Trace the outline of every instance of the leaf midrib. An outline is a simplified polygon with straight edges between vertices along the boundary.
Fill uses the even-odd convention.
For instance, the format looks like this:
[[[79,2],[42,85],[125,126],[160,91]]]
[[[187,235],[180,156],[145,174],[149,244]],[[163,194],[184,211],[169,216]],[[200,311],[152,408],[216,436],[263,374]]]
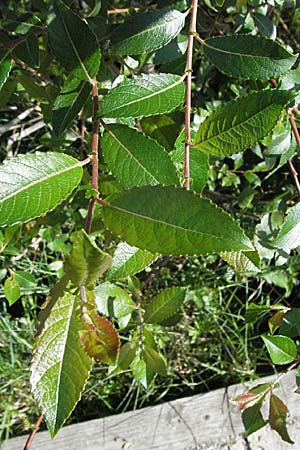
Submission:
[[[126,45],[129,41],[134,40],[138,37],[142,36],[144,34],[151,32],[156,29],[161,29],[159,28],[164,27],[164,24],[159,24],[161,25],[152,26],[152,27],[141,30],[140,32],[133,35],[123,40],[113,43],[113,47],[117,48],[123,44],[124,45],[125,44]],[[176,21],[183,20],[183,17],[179,17],[179,15],[175,20],[173,17],[173,19],[166,21],[167,25],[169,25],[170,22]],[[180,13],[181,16],[184,16],[184,14]],[[167,14],[168,13],[164,14],[167,15]],[[163,16],[160,18],[161,19]]]
[[[175,297],[179,295],[182,291],[177,293],[175,291],[175,293],[172,297],[171,295],[167,301],[168,302],[163,303],[154,311],[147,317],[145,313],[145,320],[147,321],[151,320],[156,315],[163,309],[173,302]],[[154,303],[157,298],[150,303],[149,302],[149,307]],[[169,317],[173,315],[171,312],[168,316]],[[177,311],[177,310],[173,313],[175,314]]]
[[[127,107],[133,104],[138,103],[139,103],[145,100],[161,94],[173,88],[177,85],[179,84],[185,79],[186,75],[182,75],[176,82],[171,85],[166,86],[165,88],[138,99],[133,100],[116,108],[108,110],[104,115],[114,112]],[[110,94],[105,98],[109,98]],[[134,86],[134,83],[130,85]]]
[[[154,222],[183,231],[186,233],[192,233],[197,234],[203,236],[208,236],[219,240],[222,239],[218,236],[208,233],[201,232],[197,230],[186,228],[184,228],[181,226],[166,222],[162,220],[157,219],[138,213],[118,207],[118,206],[107,203],[105,206],[116,210],[126,214],[135,216],[139,218],[147,220],[151,222]],[[241,242],[240,240],[236,241],[233,240],[228,237],[226,240],[234,242]],[[247,247],[249,249],[250,251],[250,247]],[[246,244],[244,244],[245,246],[246,247]]]
[[[158,180],[148,171],[146,167],[144,167],[140,161],[132,154],[129,148],[122,143],[109,127],[106,128],[107,131],[112,137],[120,146],[122,148],[127,152],[129,156],[131,156],[133,160],[137,163],[137,165],[141,167],[152,179],[158,183],[159,183],[159,180]]]
[[[243,121],[225,130],[220,133],[206,139],[198,142],[192,145],[193,148],[193,146],[197,146],[201,144],[206,143],[213,140],[218,138],[223,135],[229,133],[230,131],[235,129],[245,124],[254,118],[254,117],[259,115],[265,111],[269,108],[273,107],[274,105],[275,104],[271,103],[265,107],[252,115],[248,117]],[[203,126],[204,124],[206,122],[203,122]],[[216,109],[215,112],[217,112]]]
[[[54,430],[56,430],[57,424],[57,414],[59,402],[60,394],[60,383],[62,376],[62,370],[64,363],[64,358],[65,358],[67,342],[69,337],[71,321],[72,321],[74,307],[76,299],[76,295],[73,294],[70,302],[68,315],[67,318],[67,325],[65,329],[65,337],[63,349],[63,354],[61,359],[60,362],[59,370],[57,382],[56,396],[55,415],[55,419]]]
[[[42,183],[45,181],[49,180],[54,177],[66,172],[74,169],[81,166],[79,162],[78,162],[69,167],[65,167],[59,171],[51,174],[40,179],[34,181],[27,185],[22,187],[22,188],[15,191],[9,195],[3,198],[0,198],[0,206],[1,208],[1,204],[8,200],[10,198],[15,196],[28,189],[29,189],[34,186]],[[0,184],[1,186],[1,182],[0,180]],[[4,167],[5,169],[5,166],[0,167]]]
[[[206,42],[205,40],[203,45],[217,52],[226,54],[231,55],[242,57],[255,58],[266,59],[279,60],[292,58],[296,58],[296,56],[287,52],[289,56],[283,57],[269,56],[253,55],[245,53],[240,53],[229,51],[222,49],[214,47]]]
[[[93,82],[77,50],[75,45],[74,44],[68,29],[64,20],[62,12],[60,8],[57,8],[64,28],[68,38],[70,42],[74,52],[87,78],[90,83],[94,83]]]

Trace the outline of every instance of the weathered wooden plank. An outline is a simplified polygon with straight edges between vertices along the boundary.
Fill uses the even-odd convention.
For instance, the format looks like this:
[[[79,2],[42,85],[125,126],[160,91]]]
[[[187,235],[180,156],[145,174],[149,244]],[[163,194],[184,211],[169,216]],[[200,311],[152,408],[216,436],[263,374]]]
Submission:
[[[275,432],[271,431],[267,428],[249,437],[249,442],[244,438],[243,427],[240,414],[236,406],[230,403],[230,399],[245,390],[242,385],[235,385],[228,388],[190,397],[135,411],[68,426],[62,429],[52,442],[47,432],[37,433],[30,450],[119,450],[123,449],[138,450],[247,450],[286,450],[290,445],[282,442]],[[289,431],[296,444],[291,446],[292,450],[300,450],[300,420],[299,395],[293,393],[295,386],[295,373],[290,373],[285,376],[284,383],[289,389],[282,388],[277,392],[285,400],[289,407],[291,415],[289,419]],[[21,437],[10,440],[2,446],[0,450],[22,450],[26,438]],[[264,382],[271,377],[258,381]]]

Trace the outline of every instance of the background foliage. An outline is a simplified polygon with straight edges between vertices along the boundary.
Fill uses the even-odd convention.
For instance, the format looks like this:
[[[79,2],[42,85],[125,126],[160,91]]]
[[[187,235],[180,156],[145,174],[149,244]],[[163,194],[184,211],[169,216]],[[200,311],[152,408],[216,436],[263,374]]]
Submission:
[[[37,182],[29,189],[21,191],[16,201],[30,205],[27,217],[23,208],[9,202],[0,210],[0,221],[5,226],[8,214],[20,213],[11,222],[32,220],[3,228],[0,234],[1,285],[1,438],[25,431],[38,415],[38,407],[30,394],[28,365],[34,340],[37,315],[50,289],[65,273],[80,287],[83,273],[73,264],[78,259],[89,270],[89,254],[83,262],[80,255],[89,253],[93,261],[97,257],[100,273],[88,273],[90,283],[105,272],[116,249],[133,252],[125,276],[114,266],[109,271],[105,285],[98,286],[95,296],[96,308],[119,329],[124,346],[118,366],[107,373],[107,368],[96,363],[83,396],[69,421],[82,420],[199,392],[240,381],[248,381],[277,370],[275,366],[297,362],[296,347],[299,338],[298,282],[300,263],[298,194],[288,161],[292,159],[297,167],[297,143],[284,109],[287,103],[297,122],[299,99],[290,93],[297,90],[300,82],[297,53],[299,51],[299,5],[292,2],[204,2],[199,5],[197,28],[201,40],[194,42],[191,134],[196,147],[191,147],[191,190],[201,193],[236,218],[234,233],[229,229],[230,246],[219,248],[215,237],[203,248],[197,239],[179,251],[167,228],[158,243],[150,226],[126,222],[123,228],[112,229],[116,212],[110,208],[104,214],[96,203],[91,235],[99,249],[90,247],[90,241],[80,231],[85,225],[89,198],[95,194],[90,182],[90,167],[77,164],[90,155],[93,121],[90,80],[96,75],[100,95],[99,117],[106,117],[100,128],[99,192],[104,196],[114,194],[111,204],[135,207],[136,192],[148,199],[149,215],[153,191],[168,219],[172,213],[165,209],[176,188],[170,188],[164,201],[165,191],[155,185],[183,182],[184,136],[184,83],[182,77],[186,64],[189,4],[184,1],[78,1],[51,4],[47,1],[4,2],[0,35],[1,91],[0,159],[6,163],[0,169],[2,183],[6,176],[9,182],[8,160],[14,164],[14,184],[27,185],[15,175],[29,163],[30,177],[43,168],[40,154],[48,153],[47,167],[55,174],[47,185]],[[145,309],[143,371],[134,364],[136,335],[130,317],[134,303]],[[253,415],[265,396],[264,390],[236,400],[248,406],[244,421],[249,433],[258,428],[253,424]],[[147,253],[121,248],[118,236],[123,233],[132,246],[148,236]],[[242,242],[249,251],[249,237],[253,238],[257,253],[233,253],[232,241]],[[62,168],[70,167],[66,195],[52,188],[63,184],[58,182]],[[65,20],[81,39],[75,41],[76,52],[62,24]],[[193,215],[192,194],[180,191],[187,210],[184,214]],[[276,429],[274,410],[284,407],[273,393],[270,426]],[[213,228],[219,209],[211,209],[207,200],[202,200]],[[235,48],[237,35],[241,51],[222,59],[222,51]],[[116,296],[121,308],[109,309],[107,299]],[[101,356],[112,364],[117,359],[113,350]],[[42,196],[47,202],[42,211],[35,200]],[[253,50],[256,63],[249,65],[248,52]],[[164,312],[161,317],[151,302],[154,299]],[[276,430],[289,442],[285,428]],[[207,256],[192,256],[212,251],[221,253]],[[141,227],[138,242],[132,230]],[[246,402],[255,396],[256,406]],[[52,210],[70,192],[59,208]],[[90,325],[90,315],[87,311],[86,326]],[[123,188],[135,188],[118,195]],[[197,230],[207,226],[199,221]],[[177,257],[155,255],[163,252]],[[131,265],[139,268],[137,276]],[[262,347],[261,334],[267,347]]]

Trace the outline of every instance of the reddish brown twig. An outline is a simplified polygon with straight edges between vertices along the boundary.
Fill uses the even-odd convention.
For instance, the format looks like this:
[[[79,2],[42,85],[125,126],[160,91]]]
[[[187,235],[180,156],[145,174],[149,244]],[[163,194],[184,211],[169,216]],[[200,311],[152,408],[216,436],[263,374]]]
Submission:
[[[29,450],[29,449],[34,438],[43,419],[43,414],[41,414],[38,418],[35,423],[34,428],[31,432],[26,442],[23,450]]]
[[[98,150],[99,128],[99,120],[97,117],[99,107],[98,90],[96,78],[94,78],[92,87],[93,105],[93,123],[92,142],[91,146],[92,160],[92,188],[96,191],[98,191]],[[88,212],[86,220],[85,229],[88,234],[90,233],[94,207],[95,203],[95,195],[89,200]]]
[[[190,124],[191,114],[191,96],[192,74],[192,69],[193,47],[194,36],[196,32],[196,25],[198,4],[198,0],[192,0],[191,9],[191,15],[189,28],[189,32],[187,54],[186,65],[185,69],[186,77],[186,86],[185,109],[185,145],[184,168],[184,179],[185,177],[184,185],[187,190],[191,189],[190,188],[190,171],[189,158],[191,138]]]

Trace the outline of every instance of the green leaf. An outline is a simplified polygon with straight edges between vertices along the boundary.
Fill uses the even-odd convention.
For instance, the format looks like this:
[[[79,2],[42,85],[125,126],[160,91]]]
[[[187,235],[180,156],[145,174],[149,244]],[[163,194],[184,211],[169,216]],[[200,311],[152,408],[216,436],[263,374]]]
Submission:
[[[52,210],[71,194],[82,178],[82,168],[79,162],[73,158],[63,153],[51,153],[53,152],[42,153],[21,155],[5,162],[0,167],[0,226],[12,225],[18,223],[25,222],[42,215]]]
[[[252,245],[240,228],[229,215],[209,201],[192,192],[181,188],[154,186],[143,186],[110,196],[102,213],[102,218],[106,227],[129,243],[142,249],[146,249],[154,253],[161,253],[169,255],[202,254],[227,250],[252,250]]]
[[[187,50],[188,44],[188,36],[184,34],[179,34],[176,38],[172,40],[169,44],[155,52],[154,59],[154,64],[164,64],[180,60],[178,59],[183,58]]]
[[[272,40],[276,38],[277,31],[275,26],[270,18],[260,13],[253,13],[252,16],[254,20],[254,22],[260,33],[266,37],[272,39]]]
[[[167,115],[158,115],[141,119],[140,123],[143,131],[147,135],[158,142],[162,146],[169,152],[169,151],[173,150],[174,144],[176,140],[178,133],[178,125],[175,120],[171,117]]]
[[[272,241],[272,245],[277,248],[294,249],[300,245],[300,202],[292,208],[290,208],[282,226],[278,234]]]
[[[97,74],[100,63],[100,52],[96,37],[89,27],[86,22],[60,1],[54,0],[48,19],[48,28],[47,26],[49,44],[53,53],[58,61],[66,68],[68,72],[72,72],[73,76],[81,79],[90,81]]]
[[[96,287],[95,292],[95,300],[97,308],[100,313],[110,317],[118,319],[120,323],[120,328],[125,328],[129,321],[132,313],[135,308],[135,304],[131,298],[126,291],[119,287],[113,284],[107,282],[101,284]]]
[[[270,311],[272,307],[270,306],[262,305],[250,304],[248,308],[246,309],[245,318],[246,323],[250,323],[253,322],[262,314]]]
[[[167,365],[165,360],[162,355],[152,348],[147,347],[143,350],[142,354],[142,358],[145,360],[146,366],[150,368],[150,370],[156,373],[160,374],[164,376],[167,374]]]
[[[37,283],[35,281],[34,277],[29,273],[21,271],[15,271],[14,273],[14,277],[17,282],[18,282],[20,286],[24,288],[29,289],[35,288]]]
[[[283,365],[292,362],[296,358],[297,354],[297,349],[295,343],[289,337],[278,335],[275,336],[263,335],[262,338],[266,346],[272,361],[275,364]]]
[[[229,102],[221,106],[214,111],[201,123],[196,135],[194,146],[206,153],[218,156],[229,156],[239,152],[253,145],[268,134],[272,130],[279,118],[284,106],[292,100],[293,95],[290,91],[276,90],[274,89],[253,93]]]
[[[95,310],[88,305],[85,305],[81,317],[84,329],[79,331],[80,342],[89,356],[99,361],[104,362],[110,365],[115,365],[118,358],[120,347],[120,339],[117,331],[110,321],[96,313]]]
[[[131,362],[130,367],[135,378],[147,389],[150,385],[153,379],[155,374],[142,358],[140,360],[140,355],[136,355],[138,356]]]
[[[133,342],[128,342],[124,344],[123,344],[120,349],[118,361],[117,365],[123,370],[124,370],[128,369],[130,365],[133,361],[136,355],[138,348],[138,347],[137,343]]]
[[[73,234],[73,240],[74,244],[72,250],[65,263],[64,270],[66,274],[72,282],[74,284],[79,287],[83,285],[88,287],[96,282],[109,268],[111,266],[112,260],[111,256],[100,249],[96,245],[83,229]]]
[[[74,79],[64,87],[59,96],[56,98],[53,109],[53,128],[54,132],[58,135],[62,133],[65,129],[69,127],[72,122],[77,116],[80,111],[86,102],[91,91],[90,83]]]
[[[258,403],[245,409],[242,413],[242,418],[245,429],[245,433],[247,437],[248,436],[253,433],[260,429],[266,425],[266,421],[264,420],[262,415],[261,412],[261,402]]]
[[[288,413],[288,409],[284,403],[280,398],[273,394],[270,397],[269,423],[272,429],[276,431],[285,442],[292,444],[295,442],[291,440],[286,427],[286,421]]]
[[[12,67],[11,57],[10,55],[10,51],[5,51],[0,53],[0,91],[8,78]]]
[[[78,333],[82,328],[79,309],[80,299],[78,293],[66,292],[63,296],[59,297],[46,320],[42,331],[36,342],[31,364],[31,382],[33,394],[45,417],[48,429],[52,438],[55,436],[71,413],[79,399],[87,381],[92,364],[92,359],[87,355],[80,342]]]
[[[233,267],[237,271],[243,273],[252,272],[256,272],[254,273],[260,272],[259,263],[256,258],[257,254],[256,252],[247,252],[246,254],[242,252],[230,252],[226,251],[220,253],[221,258]],[[252,257],[253,254],[253,259]]]
[[[186,293],[186,289],[179,287],[173,287],[163,290],[159,295],[155,296],[151,302],[145,305],[144,321],[147,323],[154,323],[159,324],[173,315],[177,312],[184,301]]]
[[[295,308],[287,312],[284,317],[279,331],[281,335],[284,335],[289,337],[292,338],[299,336],[300,336],[300,310]]]
[[[117,247],[114,254],[112,264],[107,274],[106,279],[109,280],[126,278],[127,276],[134,275],[138,273],[148,266],[157,259],[157,255],[153,255],[153,254],[144,250],[141,250],[136,247],[133,247],[122,241]]]
[[[215,66],[223,73],[232,77],[243,79],[268,79],[272,77],[276,78],[288,72],[296,61],[298,55],[294,55],[272,40],[261,36],[245,35],[239,35],[237,36],[219,36],[206,39],[203,44],[204,53]]]
[[[121,25],[114,30],[111,36],[111,45],[110,49],[112,54],[121,55],[136,55],[151,52],[160,48],[167,44],[178,35],[184,26],[186,15],[176,10],[157,10],[152,12],[135,15],[127,20]]]
[[[137,76],[131,79],[127,79],[119,84],[108,93],[104,98],[100,105],[99,112],[99,117],[115,118],[124,117],[131,117],[136,118],[166,113],[171,111],[182,104],[184,97],[185,85],[182,77],[175,75],[163,73],[164,74],[154,74]]]
[[[29,66],[33,68],[35,68],[39,67],[39,53],[38,38],[32,33],[30,33],[27,37],[25,41],[18,45],[14,50],[14,55],[18,58],[24,62]]]
[[[4,294],[9,303],[10,307],[11,306],[20,298],[21,294],[21,292],[19,284],[17,280],[13,277],[10,277],[5,280],[4,287]]]
[[[107,127],[102,140],[102,146],[103,156],[109,169],[119,182],[126,187],[131,187],[145,185],[168,184],[179,184],[176,173],[176,169],[168,153],[155,141],[134,129],[123,125],[113,124]]]
[[[208,155],[198,151],[198,150],[190,147],[190,185],[191,189],[197,191],[195,192],[201,193],[203,189],[206,184],[208,176]],[[183,129],[179,135],[175,143],[175,148],[171,153],[171,157],[174,163],[177,167],[183,171],[185,150],[185,130]],[[194,138],[195,132],[191,131],[191,137]]]

